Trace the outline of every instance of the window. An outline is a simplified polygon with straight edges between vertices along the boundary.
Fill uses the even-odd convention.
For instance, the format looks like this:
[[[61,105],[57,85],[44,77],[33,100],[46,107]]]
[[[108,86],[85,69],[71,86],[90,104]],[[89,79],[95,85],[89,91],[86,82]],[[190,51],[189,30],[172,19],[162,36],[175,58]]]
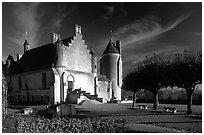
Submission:
[[[21,76],[19,76],[18,81],[18,85],[20,90],[22,86],[21,84],[22,84],[21,80]]]
[[[107,91],[108,92],[110,92],[110,88],[108,86]]]
[[[18,97],[18,101],[21,102],[21,99],[19,94]]]
[[[42,73],[42,88],[46,88],[46,73]]]
[[[43,102],[43,96],[41,96],[41,102]]]
[[[32,96],[32,102],[34,102],[34,96]]]

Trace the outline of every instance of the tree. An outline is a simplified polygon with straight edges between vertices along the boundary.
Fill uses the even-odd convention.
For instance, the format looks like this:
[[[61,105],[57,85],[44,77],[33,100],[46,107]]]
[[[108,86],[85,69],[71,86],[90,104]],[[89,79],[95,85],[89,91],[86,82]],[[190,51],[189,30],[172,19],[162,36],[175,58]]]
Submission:
[[[187,108],[187,112],[188,114],[192,114],[192,108],[191,110],[192,100],[192,95],[197,85],[202,83],[202,53],[200,52],[194,53],[196,52],[190,52],[185,50],[183,54],[177,54],[172,57],[171,64],[168,65],[168,78],[171,78],[168,81],[169,86],[176,86],[185,89],[187,94],[188,99]]]
[[[153,56],[144,60],[143,64],[142,64],[138,67],[138,71],[141,75],[141,77],[140,79],[144,81],[143,89],[144,89],[152,93],[153,95],[153,109],[156,110],[159,103],[158,100],[158,92],[162,87],[163,89],[162,81],[165,78],[164,73],[165,66],[163,58],[158,55],[154,54]]]
[[[139,64],[138,65],[134,72],[130,73],[129,74],[129,75],[124,78],[124,87],[127,89],[131,89],[134,91],[138,89],[143,89],[147,90],[153,94],[154,98],[154,109],[157,109],[158,103],[158,92],[161,88],[170,87],[177,87],[185,89],[187,94],[188,99],[187,108],[187,113],[190,114],[192,113],[191,104],[192,106],[192,95],[196,86],[202,83],[202,53],[200,52],[196,53],[190,52],[185,50],[184,53],[180,54],[171,55],[163,57],[164,56],[160,57],[159,55],[153,55],[153,57],[148,58]]]
[[[142,62],[137,65],[135,70],[127,75],[124,79],[123,82],[123,88],[126,90],[130,90],[134,92],[134,95],[135,95],[137,90],[142,89],[143,89],[147,90],[153,94],[154,98],[153,100],[154,104],[153,109],[155,109],[156,111],[158,104],[158,91],[163,87],[161,83],[164,76],[163,75],[164,68],[163,60],[161,57],[154,55],[153,56],[153,57],[148,58]],[[133,100],[133,107],[134,105],[134,98]],[[136,96],[132,96],[134,97]]]
[[[133,93],[133,99],[132,108],[136,107],[135,106],[136,100],[136,92],[142,88],[142,83],[143,83],[141,79],[140,78],[140,73],[136,70],[128,74],[123,78],[123,82],[122,89],[126,90],[127,91],[132,91]]]

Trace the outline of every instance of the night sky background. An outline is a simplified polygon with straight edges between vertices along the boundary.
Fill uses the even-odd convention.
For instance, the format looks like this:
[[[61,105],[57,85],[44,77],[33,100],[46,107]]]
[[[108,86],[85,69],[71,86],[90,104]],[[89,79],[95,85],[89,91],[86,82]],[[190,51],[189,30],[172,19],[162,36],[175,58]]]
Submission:
[[[110,29],[113,29],[112,40],[122,40],[122,46],[123,74],[124,75],[129,72],[137,62],[143,60],[147,56],[151,56],[154,54],[170,54],[184,51],[184,49],[195,51],[201,51],[202,47],[202,2],[189,3],[177,2],[176,3],[170,2],[160,3],[156,2],[152,3],[148,2],[143,3],[139,2],[124,2],[112,3],[102,2],[94,3],[90,2],[82,3],[64,2],[56,3],[8,3],[2,2],[2,60],[5,60],[10,53],[15,59],[18,53],[23,54],[23,44],[26,37],[26,31],[28,34],[27,38],[30,44],[30,48],[34,48],[50,42],[51,40],[50,33],[53,32],[60,34],[62,39],[68,37],[73,36],[74,32],[74,24],[79,24],[82,28],[83,39],[90,50],[92,46],[96,54],[100,58],[103,51],[107,45],[110,39]]]

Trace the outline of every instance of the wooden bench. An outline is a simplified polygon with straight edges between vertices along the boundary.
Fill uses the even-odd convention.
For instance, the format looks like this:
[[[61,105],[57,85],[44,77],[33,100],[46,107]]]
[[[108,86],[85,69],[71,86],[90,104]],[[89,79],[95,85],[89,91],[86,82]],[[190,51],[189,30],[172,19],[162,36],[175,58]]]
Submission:
[[[139,109],[145,109],[146,111],[147,107],[146,105],[138,105],[139,107]]]
[[[173,111],[171,112],[175,113],[177,112],[176,108],[172,107],[163,107],[165,111],[166,112],[168,112]]]

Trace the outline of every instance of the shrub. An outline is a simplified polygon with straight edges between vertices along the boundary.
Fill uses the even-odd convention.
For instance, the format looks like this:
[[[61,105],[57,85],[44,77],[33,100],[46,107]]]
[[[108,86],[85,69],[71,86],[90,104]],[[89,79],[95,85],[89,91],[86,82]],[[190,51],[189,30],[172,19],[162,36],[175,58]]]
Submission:
[[[43,117],[35,117],[31,118],[23,118],[19,119],[16,123],[16,132],[19,133],[112,133],[119,132],[119,127],[117,127],[116,123],[114,120],[95,118],[54,118],[50,119]]]

